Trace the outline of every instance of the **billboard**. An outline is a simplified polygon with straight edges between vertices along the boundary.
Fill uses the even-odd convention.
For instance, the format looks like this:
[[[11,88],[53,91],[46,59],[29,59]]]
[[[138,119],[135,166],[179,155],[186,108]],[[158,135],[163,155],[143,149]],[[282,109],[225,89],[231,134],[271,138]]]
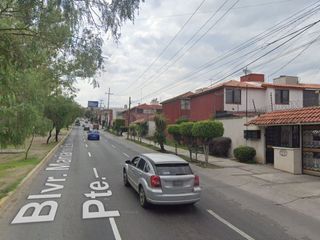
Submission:
[[[88,107],[93,108],[98,108],[99,104],[99,102],[97,101],[88,101]]]

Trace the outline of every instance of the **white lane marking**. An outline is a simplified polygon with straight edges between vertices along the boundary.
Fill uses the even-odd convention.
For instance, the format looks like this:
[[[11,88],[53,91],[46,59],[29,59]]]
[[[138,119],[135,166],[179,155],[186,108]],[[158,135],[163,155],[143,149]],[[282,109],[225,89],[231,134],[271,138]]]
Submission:
[[[121,240],[121,237],[119,232],[115,221],[114,218],[109,218],[109,219],[113,232],[114,235],[116,240]]]
[[[117,148],[113,145],[111,145],[112,147],[116,149]]]
[[[39,199],[54,198],[61,198],[61,194],[46,194],[44,195],[29,195],[27,199],[30,200],[35,199]]]
[[[212,211],[212,210],[209,209],[207,210],[209,214],[210,214],[218,220],[223,223],[236,232],[246,239],[249,240],[254,240],[254,238],[253,238],[236,227],[221,217],[217,214]]]
[[[95,178],[99,178],[99,176],[97,172],[97,169],[95,168],[93,168],[94,173],[95,177]]]
[[[91,153],[89,151],[88,153],[89,157],[91,157]]]
[[[85,144],[85,147],[88,148],[88,146],[89,145]]]
[[[130,157],[128,154],[124,153],[123,153],[126,157]]]

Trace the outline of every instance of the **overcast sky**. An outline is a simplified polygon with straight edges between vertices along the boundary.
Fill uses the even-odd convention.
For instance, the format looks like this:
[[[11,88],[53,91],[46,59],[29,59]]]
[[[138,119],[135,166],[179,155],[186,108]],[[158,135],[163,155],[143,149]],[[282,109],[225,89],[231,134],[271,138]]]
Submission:
[[[243,73],[242,69],[249,63],[248,69],[252,72],[265,74],[265,81],[272,82],[273,78],[282,75],[294,75],[299,77],[301,82],[307,82],[320,83],[319,40],[320,23],[309,28],[305,27],[320,19],[320,1],[308,0],[240,0],[172,0],[145,0],[134,23],[128,21],[122,28],[122,35],[119,43],[115,44],[112,39],[105,39],[104,54],[108,59],[105,64],[105,71],[98,77],[100,88],[94,88],[85,81],[79,81],[76,86],[79,90],[76,100],[85,107],[89,100],[98,101],[102,99],[107,106],[107,97],[106,92],[111,88],[110,107],[122,107],[127,104],[130,95],[134,106],[140,103],[149,103],[151,99],[156,98],[161,101],[198,88],[208,86],[218,81],[224,81],[232,79],[238,80]],[[291,16],[297,16],[301,13],[305,13],[301,19],[290,24],[280,31],[262,38],[241,51],[235,53],[230,51],[280,22]],[[210,61],[214,64],[200,72],[195,72]],[[184,25],[203,1],[201,6],[188,23]],[[307,13],[305,12],[311,9],[315,11]],[[162,50],[167,46],[166,52]],[[172,40],[180,30],[180,33]]]

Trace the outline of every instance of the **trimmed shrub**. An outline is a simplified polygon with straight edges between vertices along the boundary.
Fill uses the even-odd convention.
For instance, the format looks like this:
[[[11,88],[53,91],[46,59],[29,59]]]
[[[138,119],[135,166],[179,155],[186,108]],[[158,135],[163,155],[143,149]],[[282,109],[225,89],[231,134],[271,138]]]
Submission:
[[[178,118],[180,119],[176,120],[176,124],[180,124],[185,122],[189,122],[189,120],[185,118]]]
[[[254,148],[246,146],[240,146],[236,148],[235,148],[233,152],[235,157],[241,162],[254,162],[254,160],[253,160],[256,155],[256,150]]]
[[[218,137],[213,139],[211,144],[209,146],[209,154],[214,156],[223,157],[228,157],[229,150],[231,146],[231,139],[226,137]]]

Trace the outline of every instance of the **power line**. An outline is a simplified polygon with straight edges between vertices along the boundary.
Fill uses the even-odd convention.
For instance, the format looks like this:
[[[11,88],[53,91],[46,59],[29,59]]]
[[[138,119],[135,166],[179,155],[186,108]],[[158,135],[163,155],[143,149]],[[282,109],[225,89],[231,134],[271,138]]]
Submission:
[[[265,31],[259,34],[247,41],[232,49],[225,54],[219,57],[213,62],[215,64],[212,64],[212,60],[211,60],[205,64],[201,65],[202,68],[197,70],[190,75],[186,77],[181,79],[179,82],[181,82],[185,79],[195,75],[197,73],[209,67],[214,65],[223,59],[224,57],[227,58],[234,55],[239,52],[259,41],[266,38],[266,37],[283,30],[284,29],[289,26],[304,18],[313,14],[319,10],[319,8],[320,4],[315,7],[314,8],[313,6],[318,3],[320,1],[316,1],[316,2],[302,9],[281,21],[272,27],[269,28]],[[261,49],[261,47],[259,47],[259,48],[252,51],[240,57],[244,57],[256,51]],[[299,15],[296,15],[300,13],[311,7],[313,8]],[[175,85],[177,85],[177,81],[176,83],[167,86],[171,88]],[[224,65],[226,64],[221,64],[220,67]],[[287,20],[291,20],[289,21],[286,23]],[[206,72],[207,73],[211,71],[213,70]],[[293,18],[293,20],[289,19]],[[211,63],[210,65],[207,63]],[[233,59],[232,62],[234,61]]]
[[[202,24],[200,28],[184,43],[182,47],[178,49],[172,57],[153,74],[148,80],[141,84],[136,87],[135,89],[142,87],[144,85],[154,80],[151,80],[164,68],[183,50],[197,35],[217,14],[230,0],[225,0],[222,5],[220,5],[218,9],[208,18],[204,24]],[[222,18],[220,18],[211,26],[215,26]],[[171,67],[169,65],[169,67],[165,69],[165,71],[160,73],[161,76],[166,70],[167,70]],[[175,61],[171,66],[176,62],[178,61]],[[236,3],[239,1],[240,0],[237,0]],[[231,9],[229,8],[228,10],[230,11]],[[209,28],[212,29],[212,27]],[[226,15],[225,13],[224,16]]]
[[[240,71],[249,66],[255,62],[259,61],[259,60],[273,52],[289,42],[295,38],[302,34],[309,29],[313,27],[320,22],[320,20],[317,21],[312,23],[300,29],[300,31],[293,36],[288,39],[274,48],[265,53],[257,58],[253,60],[247,64],[220,79],[214,82],[214,84],[218,83],[222,81],[236,73]],[[145,96],[143,97],[146,98],[152,95],[169,87],[171,87],[171,88],[175,85],[179,83],[178,81],[177,83],[168,85],[160,89]]]
[[[166,45],[160,53],[152,62],[142,73],[142,74],[139,75],[135,81],[133,81],[131,85],[129,85],[128,89],[129,89],[140,79],[144,76],[147,72],[157,61],[164,53],[169,47],[172,43],[177,37],[184,29],[186,26],[191,20],[196,13],[201,7],[205,2],[207,0],[203,0],[200,4],[191,15],[174,36]]]
[[[299,57],[307,50],[308,50],[310,46],[311,46],[316,42],[319,40],[320,36],[319,34],[315,39],[308,44],[295,56],[286,63],[276,70],[270,74],[268,75],[270,76],[274,75],[279,72],[279,71],[283,69],[290,64]]]

